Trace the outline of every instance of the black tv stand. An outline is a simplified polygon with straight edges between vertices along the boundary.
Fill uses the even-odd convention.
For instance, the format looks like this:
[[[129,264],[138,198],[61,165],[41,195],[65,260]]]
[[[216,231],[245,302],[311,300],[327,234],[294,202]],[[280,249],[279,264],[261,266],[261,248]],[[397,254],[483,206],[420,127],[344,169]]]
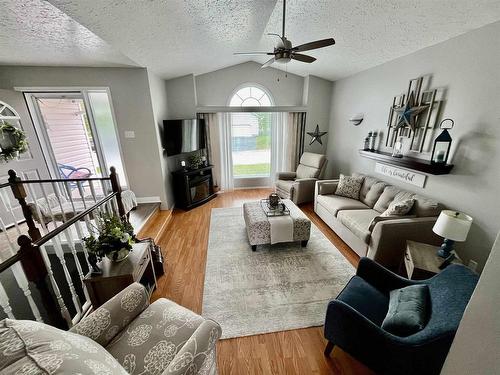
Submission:
[[[213,166],[209,165],[194,170],[182,169],[172,172],[173,178],[173,187],[176,207],[188,210],[203,204],[212,199],[216,196],[214,190],[212,170]]]

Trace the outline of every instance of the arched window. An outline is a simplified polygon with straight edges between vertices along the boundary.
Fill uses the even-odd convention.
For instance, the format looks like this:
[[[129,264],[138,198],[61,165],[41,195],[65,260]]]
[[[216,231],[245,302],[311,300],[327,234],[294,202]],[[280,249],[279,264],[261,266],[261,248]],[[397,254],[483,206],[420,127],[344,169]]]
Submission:
[[[251,85],[240,88],[233,96],[230,101],[229,105],[233,107],[249,107],[272,106],[273,104],[270,95],[262,88]]]
[[[0,101],[0,122],[6,122],[11,121],[11,123],[14,122],[19,122],[20,118],[19,114],[15,111],[15,109],[6,103]]]

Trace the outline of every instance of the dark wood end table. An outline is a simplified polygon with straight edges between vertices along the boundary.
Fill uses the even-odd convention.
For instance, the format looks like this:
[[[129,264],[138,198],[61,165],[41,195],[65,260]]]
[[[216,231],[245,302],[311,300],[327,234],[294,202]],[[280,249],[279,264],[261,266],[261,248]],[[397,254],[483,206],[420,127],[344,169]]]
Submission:
[[[105,257],[98,265],[103,272],[101,275],[93,275],[89,273],[84,280],[93,308],[95,309],[124,289],[129,285],[135,282],[139,282],[145,286],[150,297],[156,286],[156,278],[151,253],[151,244],[148,242],[134,244],[132,250],[127,258],[120,262],[113,262]]]

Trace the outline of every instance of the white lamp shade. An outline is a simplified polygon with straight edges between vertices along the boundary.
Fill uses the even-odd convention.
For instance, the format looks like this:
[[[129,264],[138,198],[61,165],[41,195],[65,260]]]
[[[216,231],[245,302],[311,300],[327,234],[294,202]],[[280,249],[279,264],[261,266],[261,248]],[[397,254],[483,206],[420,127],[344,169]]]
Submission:
[[[469,215],[455,211],[447,210],[442,210],[433,228],[433,232],[446,239],[448,239],[461,242],[466,240],[469,230],[473,220]]]

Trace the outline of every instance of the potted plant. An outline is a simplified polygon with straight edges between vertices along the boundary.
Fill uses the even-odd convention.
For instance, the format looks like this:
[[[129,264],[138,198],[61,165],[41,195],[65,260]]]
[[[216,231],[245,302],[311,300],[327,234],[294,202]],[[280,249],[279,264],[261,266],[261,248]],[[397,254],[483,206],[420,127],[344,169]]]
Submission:
[[[196,154],[191,154],[188,159],[190,168],[194,170],[199,168],[202,164],[202,159],[200,155]]]
[[[135,241],[135,237],[133,233],[133,227],[129,222],[121,220],[118,216],[110,215],[104,215],[95,218],[98,222],[97,227],[99,234],[97,238],[93,235],[83,238],[84,244],[89,253],[89,260],[95,271],[99,269],[96,266],[96,261],[101,259],[105,256],[112,261],[119,262],[127,258]]]

